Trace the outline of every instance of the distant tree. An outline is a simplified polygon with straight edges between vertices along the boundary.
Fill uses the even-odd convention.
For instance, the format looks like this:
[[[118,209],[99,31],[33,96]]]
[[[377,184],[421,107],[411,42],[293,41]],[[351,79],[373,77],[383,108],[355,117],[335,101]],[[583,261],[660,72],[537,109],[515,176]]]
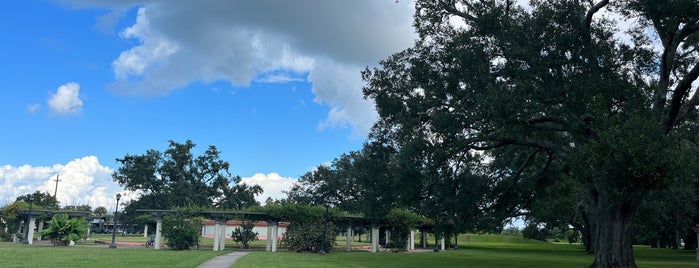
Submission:
[[[92,215],[100,219],[101,219],[99,223],[99,228],[101,229],[103,228],[104,220],[104,215],[105,217],[108,213],[108,212],[107,208],[103,206],[99,206],[92,211]]]
[[[93,211],[92,214],[96,216],[100,217],[104,215],[108,214],[108,212],[107,208],[103,206],[98,206],[100,207],[96,207]]]
[[[197,206],[202,207],[211,207],[218,202],[246,206],[251,204],[250,196],[261,193],[261,188],[237,183],[241,182],[239,177],[231,177],[229,170],[230,164],[220,159],[220,154],[215,146],[210,146],[202,155],[194,157],[192,150],[196,145],[188,139],[185,143],[170,142],[169,148],[163,152],[151,149],[142,155],[129,155],[116,159],[121,165],[113,175],[113,179],[128,190],[144,192],[141,198],[128,204],[126,213],[135,215],[135,209],[169,209],[175,207]]]
[[[67,205],[63,207],[62,210],[69,211],[77,211],[88,212],[92,212],[92,210],[91,206],[87,205]]]
[[[39,191],[34,192],[36,193],[22,195],[17,197],[15,201],[21,201],[26,203],[30,203],[30,196],[34,197],[33,203],[33,207],[37,209],[46,210],[57,210],[60,208],[59,203],[56,198],[48,193],[43,193]]]
[[[262,187],[258,185],[252,185],[250,186],[242,182],[240,176],[233,176],[230,181],[229,185],[220,185],[216,188],[220,188],[221,198],[214,203],[214,207],[223,209],[234,210],[241,210],[246,208],[260,205],[258,201],[254,198],[258,195],[263,193]]]

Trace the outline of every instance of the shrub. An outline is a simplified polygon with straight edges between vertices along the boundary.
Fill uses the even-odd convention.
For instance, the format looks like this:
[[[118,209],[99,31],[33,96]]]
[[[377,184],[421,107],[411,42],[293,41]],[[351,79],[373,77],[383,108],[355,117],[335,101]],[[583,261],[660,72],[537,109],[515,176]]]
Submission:
[[[299,252],[318,252],[321,247],[323,235],[323,220],[296,221],[290,224],[286,231],[283,241],[289,249],[289,250]],[[325,235],[324,252],[332,252],[335,241],[335,236],[333,235],[334,225],[332,222],[328,222],[327,231]]]
[[[163,229],[162,233],[166,240],[166,244],[173,250],[187,250],[194,246],[199,244],[200,238],[200,232],[202,224],[200,219],[192,217],[192,214],[184,210],[180,210],[174,215],[165,216],[163,222]]]
[[[252,231],[255,225],[255,222],[247,221],[243,221],[240,227],[236,227],[232,233],[233,240],[237,243],[242,243],[242,248],[247,249],[249,248],[249,242],[257,240],[258,233]]]
[[[39,233],[39,235],[44,236],[51,239],[53,245],[68,246],[71,241],[76,241],[84,237],[87,231],[87,224],[85,218],[70,218],[68,214],[55,214],[48,223],[48,228]]]
[[[327,230],[325,234],[325,242],[322,241],[323,235],[323,225],[326,211],[326,207],[318,206],[311,206],[295,204],[287,204],[283,205],[275,205],[264,208],[268,214],[283,221],[287,221],[291,222],[282,241],[291,251],[304,252],[316,252],[320,250],[322,244],[324,252],[332,252],[335,243],[334,226],[332,219],[336,213],[333,208],[329,210]]]
[[[391,247],[402,250],[406,249],[408,241],[408,237],[412,228],[420,221],[420,217],[414,213],[407,210],[401,209],[393,209],[386,215],[385,219],[389,226],[391,226]]]
[[[521,232],[524,239],[532,239],[537,240],[546,241],[549,236],[549,231],[545,228],[540,228],[537,224],[533,223],[529,223]]]

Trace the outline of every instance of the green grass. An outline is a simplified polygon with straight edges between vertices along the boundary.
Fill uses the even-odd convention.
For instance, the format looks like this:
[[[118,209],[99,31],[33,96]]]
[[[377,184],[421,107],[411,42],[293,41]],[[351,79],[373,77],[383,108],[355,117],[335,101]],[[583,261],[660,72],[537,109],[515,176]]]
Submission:
[[[582,252],[581,245],[559,244],[536,241],[526,241],[519,238],[488,235],[464,235],[459,238],[460,249],[439,252],[399,253],[345,252],[341,250],[322,256],[315,254],[300,254],[281,251],[277,253],[254,252],[243,257],[236,263],[236,268],[255,267],[282,267],[286,268],[301,267],[305,268],[324,267],[427,267],[431,268],[438,267],[586,267],[592,263],[593,257]],[[636,262],[639,267],[699,267],[699,262],[694,261],[695,257],[694,251],[688,251],[664,249],[653,249],[646,247],[635,247]]]
[[[75,247],[56,247],[40,245],[30,245],[7,243],[0,243],[0,267],[98,267],[102,268],[121,267],[194,267],[218,255],[232,251],[215,252],[210,249],[183,251],[161,250],[155,250],[138,247],[119,247],[115,249],[111,249],[106,245],[92,243],[91,245],[79,245]]]
[[[282,248],[277,254],[257,250],[239,259],[235,267],[281,267],[286,268],[301,267],[305,268],[324,267],[416,267],[425,268],[448,267],[585,267],[592,263],[592,256],[585,254],[580,245],[576,245],[530,241],[514,237],[487,235],[461,235],[459,239],[460,250],[448,250],[437,253],[429,251],[417,253],[371,253],[362,251],[344,252],[345,239],[338,236],[336,252],[322,256],[309,253],[291,253]],[[98,267],[102,268],[119,267],[193,267],[218,255],[232,252],[236,246],[232,243],[227,245],[227,250],[220,252],[213,252],[209,246],[199,250],[181,251],[147,249],[143,247],[120,247],[112,250],[105,245],[88,241],[79,243],[76,247],[54,247],[43,245],[28,245],[8,243],[0,243],[0,267]],[[695,251],[660,249],[639,246],[634,249],[638,267],[699,267],[699,262],[695,261]],[[148,239],[135,235],[122,237],[117,235],[117,241],[144,242]],[[106,241],[111,241],[111,235],[98,235],[91,238]],[[258,248],[264,248],[265,240],[255,243]],[[353,242],[353,246],[369,245],[365,243]]]

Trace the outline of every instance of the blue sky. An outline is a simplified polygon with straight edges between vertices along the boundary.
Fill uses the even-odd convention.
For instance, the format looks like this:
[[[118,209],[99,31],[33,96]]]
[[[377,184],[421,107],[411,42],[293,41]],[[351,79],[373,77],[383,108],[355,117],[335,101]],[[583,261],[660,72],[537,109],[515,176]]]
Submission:
[[[276,197],[302,174],[346,152],[360,148],[376,116],[372,103],[362,98],[360,71],[367,66],[376,66],[378,61],[411,45],[415,36],[411,27],[412,1],[377,0],[215,1],[108,0],[92,1],[75,0],[55,1],[4,1],[0,10],[0,59],[0,77],[4,95],[0,100],[0,117],[5,126],[0,141],[0,205],[14,201],[16,196],[39,190],[54,193],[56,174],[61,174],[57,194],[62,205],[84,204],[113,207],[113,194],[124,191],[109,177],[117,166],[115,159],[126,154],[140,154],[149,149],[165,150],[169,140],[181,142],[191,139],[201,152],[209,145],[215,145],[222,153],[222,158],[231,163],[231,172],[265,188],[265,196]],[[138,193],[126,193],[128,199],[137,198]]]

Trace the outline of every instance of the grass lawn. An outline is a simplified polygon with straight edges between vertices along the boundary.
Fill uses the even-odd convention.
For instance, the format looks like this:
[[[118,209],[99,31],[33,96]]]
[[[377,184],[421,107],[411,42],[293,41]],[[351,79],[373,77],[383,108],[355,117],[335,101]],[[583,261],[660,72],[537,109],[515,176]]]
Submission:
[[[527,267],[586,267],[592,263],[593,257],[582,252],[581,245],[559,244],[536,241],[526,241],[519,238],[487,235],[464,235],[459,238],[460,249],[443,251],[438,253],[431,252],[413,253],[387,253],[347,252],[340,250],[324,256],[309,253],[303,254],[281,251],[276,253],[254,252],[243,257],[236,262],[236,268],[255,267],[282,267],[286,268],[301,267],[305,268],[322,267],[421,267]],[[699,267],[699,262],[695,261],[695,251],[690,251],[663,249],[653,249],[646,247],[635,247],[636,262],[639,267]]]
[[[436,253],[430,251],[418,253],[371,253],[362,251],[344,252],[344,237],[338,237],[337,244],[342,248],[324,256],[308,253],[291,253],[283,249],[276,253],[268,253],[261,250],[257,250],[239,259],[235,267],[281,267],[286,268],[301,267],[305,268],[322,267],[418,267],[422,268],[451,267],[585,267],[591,264],[592,256],[585,254],[579,245],[561,244],[536,241],[526,241],[520,238],[490,235],[460,235],[459,240],[460,250],[449,250]],[[237,247],[233,244],[227,246],[227,250],[220,252],[213,252],[209,246],[198,250],[180,251],[147,249],[143,247],[121,247],[112,250],[104,244],[89,242],[80,242],[76,247],[55,247],[43,245],[28,245],[8,243],[0,243],[0,267],[98,267],[102,268],[119,267],[195,267],[199,264],[218,255],[231,252]],[[695,251],[660,249],[639,246],[634,249],[638,267],[699,267],[699,262],[695,261]],[[128,236],[117,236],[117,241],[143,242],[147,239],[136,235]],[[111,236],[92,236],[92,238],[110,242]],[[256,242],[255,246],[264,249],[265,240]],[[369,245],[355,242],[354,246]]]
[[[92,243],[91,245],[83,244],[73,247],[57,247],[41,245],[29,245],[9,243],[0,243],[0,267],[98,267],[102,268],[133,267],[194,267],[218,255],[233,251],[215,252],[209,249],[183,251],[163,250],[154,250],[141,247],[119,247],[115,249],[111,249],[106,245]]]

